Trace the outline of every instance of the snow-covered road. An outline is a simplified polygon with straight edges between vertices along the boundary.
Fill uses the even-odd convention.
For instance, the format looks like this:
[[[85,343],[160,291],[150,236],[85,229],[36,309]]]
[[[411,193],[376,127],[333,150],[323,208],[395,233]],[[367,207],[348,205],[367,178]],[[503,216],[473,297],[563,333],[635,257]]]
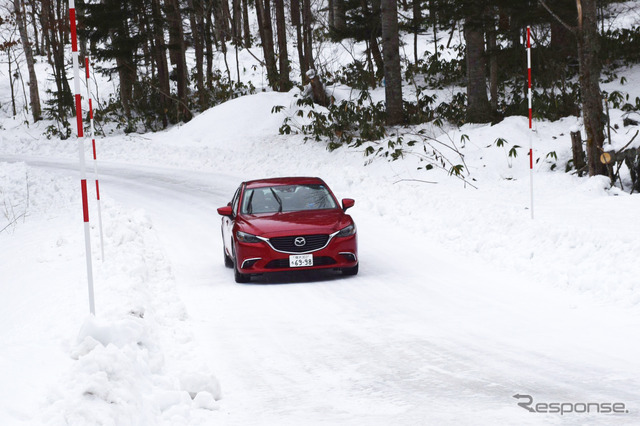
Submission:
[[[144,209],[151,219],[174,276],[180,298],[185,305],[199,347],[220,381],[223,396],[219,410],[211,414],[217,423],[234,425],[367,424],[539,424],[543,423],[632,424],[640,421],[640,351],[636,338],[640,320],[634,311],[598,304],[576,292],[533,282],[524,274],[505,271],[434,244],[430,235],[388,221],[386,217],[357,207],[351,212],[358,225],[361,267],[359,276],[346,278],[329,274],[266,277],[246,285],[234,284],[232,272],[223,266],[217,207],[227,204],[240,178],[228,175],[102,162],[100,172],[105,195],[128,207]],[[514,394],[531,395],[536,403],[625,403],[629,414],[533,414],[518,406]],[[74,163],[30,158],[28,165],[66,174],[75,169]],[[337,193],[338,198],[352,195]]]

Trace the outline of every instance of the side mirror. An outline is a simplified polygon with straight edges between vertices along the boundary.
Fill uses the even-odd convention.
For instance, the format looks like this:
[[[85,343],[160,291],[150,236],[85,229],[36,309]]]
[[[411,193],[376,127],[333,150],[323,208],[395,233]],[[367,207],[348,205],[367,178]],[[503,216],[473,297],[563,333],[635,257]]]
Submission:
[[[233,215],[232,207],[230,206],[224,206],[226,207],[221,207],[217,209],[218,214],[222,216],[225,216],[232,217]]]
[[[343,211],[345,211],[350,208],[354,206],[355,202],[355,200],[353,199],[346,198],[342,200],[342,205]]]

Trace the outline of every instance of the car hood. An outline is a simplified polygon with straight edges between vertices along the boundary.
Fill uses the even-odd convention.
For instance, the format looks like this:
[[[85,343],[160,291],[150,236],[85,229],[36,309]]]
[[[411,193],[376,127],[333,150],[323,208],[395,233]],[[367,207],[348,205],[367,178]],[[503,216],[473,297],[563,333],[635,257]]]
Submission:
[[[347,215],[340,209],[333,209],[331,210],[322,210],[278,213],[274,214],[263,214],[243,216],[238,222],[238,228],[242,231],[267,238],[290,235],[330,234],[343,228],[352,223],[351,217]]]

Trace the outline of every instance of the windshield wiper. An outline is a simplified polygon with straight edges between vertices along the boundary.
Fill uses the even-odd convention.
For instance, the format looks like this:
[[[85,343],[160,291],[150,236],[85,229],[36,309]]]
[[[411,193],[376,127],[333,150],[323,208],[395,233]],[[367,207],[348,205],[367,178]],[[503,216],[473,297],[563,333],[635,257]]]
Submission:
[[[279,205],[279,209],[278,212],[282,212],[283,206],[282,201],[280,198],[273,189],[274,188],[270,188],[271,191],[277,201]]]

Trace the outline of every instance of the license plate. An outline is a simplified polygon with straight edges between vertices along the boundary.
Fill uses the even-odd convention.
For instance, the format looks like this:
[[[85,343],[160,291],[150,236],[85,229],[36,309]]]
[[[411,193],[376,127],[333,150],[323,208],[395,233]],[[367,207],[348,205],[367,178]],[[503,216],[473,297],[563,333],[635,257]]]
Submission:
[[[303,255],[289,255],[289,261],[290,267],[294,268],[301,267],[308,267],[313,266],[313,255],[309,254]]]

